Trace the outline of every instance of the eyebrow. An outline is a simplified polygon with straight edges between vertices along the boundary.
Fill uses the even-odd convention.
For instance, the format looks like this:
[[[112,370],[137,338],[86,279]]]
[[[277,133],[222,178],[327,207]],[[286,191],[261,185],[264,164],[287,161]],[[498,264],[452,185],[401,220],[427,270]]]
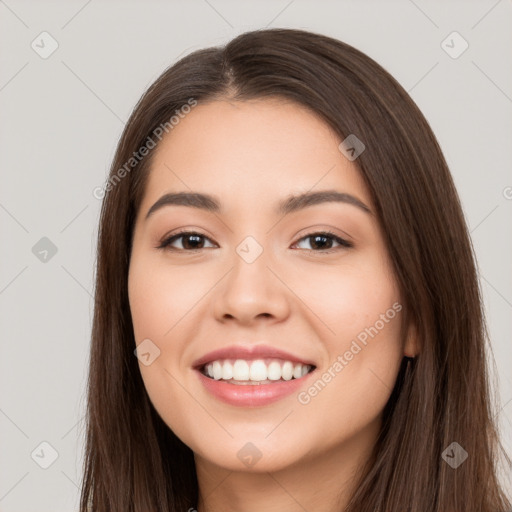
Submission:
[[[326,190],[315,192],[309,192],[297,195],[293,195],[286,198],[278,204],[274,213],[284,215],[298,211],[311,206],[331,202],[338,202],[352,205],[373,216],[373,214],[369,207],[360,200],[351,194],[339,192],[335,190]],[[146,220],[156,211],[166,206],[185,206],[202,210],[214,213],[221,213],[221,204],[218,198],[209,194],[194,192],[175,192],[165,194],[156,201],[146,214]]]

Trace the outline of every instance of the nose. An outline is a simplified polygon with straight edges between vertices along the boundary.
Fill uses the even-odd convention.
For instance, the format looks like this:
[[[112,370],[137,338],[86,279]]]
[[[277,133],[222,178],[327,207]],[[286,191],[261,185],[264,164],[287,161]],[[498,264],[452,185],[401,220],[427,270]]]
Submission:
[[[253,262],[250,258],[246,258],[243,252],[236,252],[232,259],[232,267],[219,285],[215,287],[214,310],[216,319],[222,322],[230,321],[249,326],[259,322],[280,322],[286,319],[290,312],[290,301],[293,295],[289,290],[279,272],[274,260],[268,256],[267,251],[263,251]]]

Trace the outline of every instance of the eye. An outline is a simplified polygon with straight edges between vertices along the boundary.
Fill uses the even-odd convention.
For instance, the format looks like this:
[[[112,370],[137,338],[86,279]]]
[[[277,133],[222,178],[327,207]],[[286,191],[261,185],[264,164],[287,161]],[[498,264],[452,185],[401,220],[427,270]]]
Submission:
[[[209,240],[206,236],[198,232],[194,232],[182,231],[167,238],[162,241],[158,248],[161,249],[166,249],[176,251],[189,251],[187,252],[203,249],[204,247],[204,242],[201,240]],[[181,248],[171,247],[175,242],[182,239]]]
[[[320,232],[311,233],[303,237],[293,245],[299,244],[302,240],[311,240],[310,245],[314,248],[310,249],[305,249],[313,252],[330,253],[337,251],[344,248],[349,248],[354,247],[352,243],[338,236],[335,233],[328,231]],[[342,247],[332,248],[332,243],[336,243]]]

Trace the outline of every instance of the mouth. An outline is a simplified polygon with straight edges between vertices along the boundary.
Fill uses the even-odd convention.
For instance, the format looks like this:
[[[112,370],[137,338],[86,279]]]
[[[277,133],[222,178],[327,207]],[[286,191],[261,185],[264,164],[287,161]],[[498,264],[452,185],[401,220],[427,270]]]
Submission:
[[[261,358],[259,359],[219,359],[211,361],[196,368],[202,375],[209,379],[224,382],[229,384],[250,386],[267,385],[285,381],[300,380],[315,370],[316,366],[309,364],[286,360],[279,358]]]

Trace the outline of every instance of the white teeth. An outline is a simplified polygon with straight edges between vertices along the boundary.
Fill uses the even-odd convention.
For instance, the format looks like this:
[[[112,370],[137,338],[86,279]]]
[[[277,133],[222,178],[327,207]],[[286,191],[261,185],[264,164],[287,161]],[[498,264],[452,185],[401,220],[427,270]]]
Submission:
[[[249,380],[249,366],[246,360],[236,360],[233,366],[233,379],[238,380]]]
[[[281,366],[278,362],[274,361],[269,364],[268,369],[268,379],[271,380],[279,380],[281,377]]]
[[[232,379],[233,377],[233,366],[229,361],[225,361],[222,368],[223,368],[223,373],[222,378],[226,380]]]
[[[293,372],[294,368],[292,363],[288,361],[286,361],[283,365],[282,369],[281,370],[282,374],[282,378],[285,380],[291,380],[293,375]]]
[[[255,381],[262,381],[267,380],[267,368],[263,360],[254,360],[250,366],[250,380]]]
[[[207,364],[204,368],[204,373],[215,380],[224,380],[233,383],[249,383],[253,382],[262,383],[269,383],[272,381],[298,379],[306,375],[312,368],[312,366],[304,364],[280,360],[270,360],[267,365],[266,360],[260,359],[249,361],[239,359],[235,360],[217,360]]]
[[[223,374],[223,368],[220,362],[219,361],[215,361],[213,364],[213,378],[216,380],[218,380],[222,378]]]

